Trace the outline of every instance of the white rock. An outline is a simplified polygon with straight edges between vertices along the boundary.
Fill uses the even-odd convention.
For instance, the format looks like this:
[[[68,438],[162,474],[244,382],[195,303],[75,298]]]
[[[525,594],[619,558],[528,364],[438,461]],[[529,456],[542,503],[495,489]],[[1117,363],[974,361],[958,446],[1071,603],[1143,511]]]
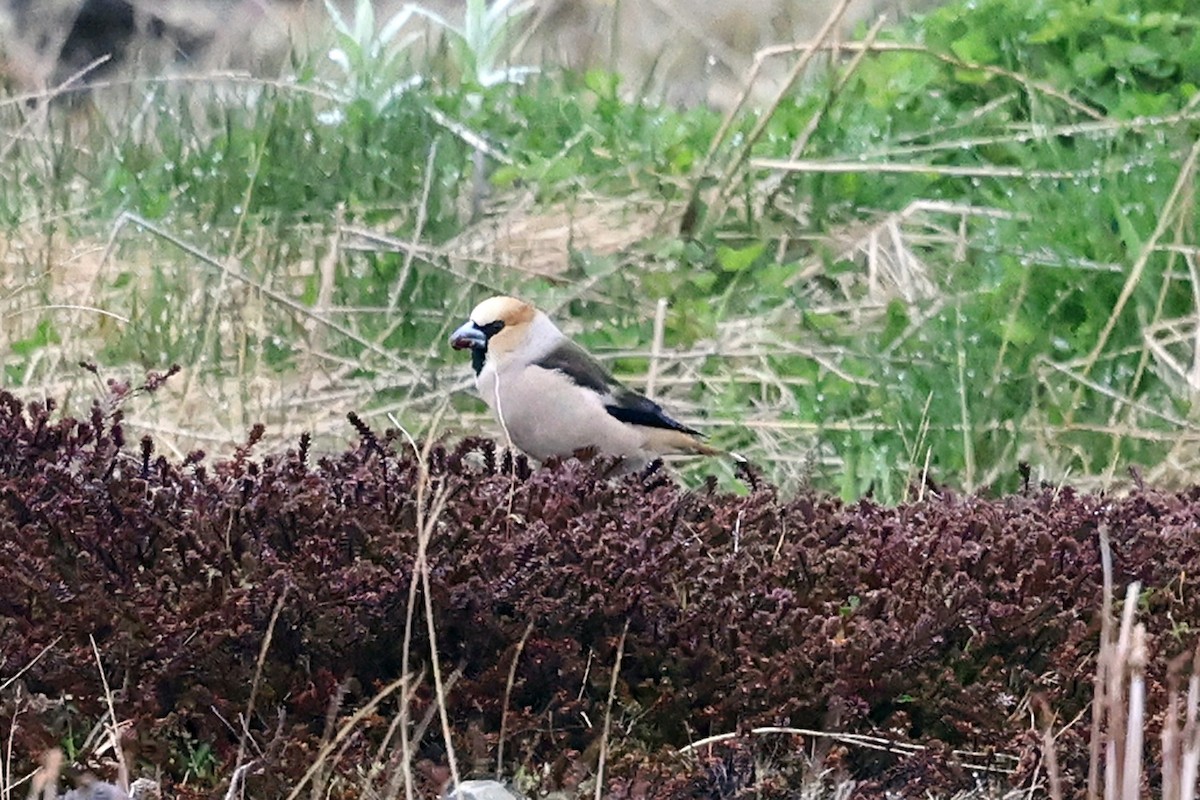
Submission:
[[[524,800],[521,796],[514,793],[503,784],[493,780],[468,780],[460,783],[457,790],[450,793],[446,796],[446,800]]]

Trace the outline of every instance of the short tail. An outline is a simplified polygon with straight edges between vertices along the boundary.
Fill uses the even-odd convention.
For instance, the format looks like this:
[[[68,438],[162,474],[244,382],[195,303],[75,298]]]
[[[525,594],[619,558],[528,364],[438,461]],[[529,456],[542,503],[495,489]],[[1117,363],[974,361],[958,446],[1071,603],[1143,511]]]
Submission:
[[[742,456],[710,446],[694,435],[677,430],[656,428],[645,428],[647,449],[662,455],[682,454],[710,456],[728,456],[740,462],[746,461]]]

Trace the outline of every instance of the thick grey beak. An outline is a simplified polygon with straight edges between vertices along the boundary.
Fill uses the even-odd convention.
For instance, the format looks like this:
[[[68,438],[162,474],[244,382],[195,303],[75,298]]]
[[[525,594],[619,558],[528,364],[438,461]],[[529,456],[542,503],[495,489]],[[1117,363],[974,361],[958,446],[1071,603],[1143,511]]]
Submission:
[[[465,349],[480,350],[487,350],[487,336],[472,322],[468,321],[451,334],[449,342],[454,349],[459,350]]]

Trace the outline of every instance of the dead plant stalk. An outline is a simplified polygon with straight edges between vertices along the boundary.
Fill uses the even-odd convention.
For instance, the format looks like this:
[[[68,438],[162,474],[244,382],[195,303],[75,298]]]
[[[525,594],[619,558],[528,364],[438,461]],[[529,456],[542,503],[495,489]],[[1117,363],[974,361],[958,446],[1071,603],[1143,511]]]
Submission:
[[[624,648],[629,627],[628,617],[625,621],[618,645],[612,673],[607,701],[598,763],[594,796],[596,800],[603,800],[604,774],[609,748],[609,738],[611,729],[612,711],[615,700]]]

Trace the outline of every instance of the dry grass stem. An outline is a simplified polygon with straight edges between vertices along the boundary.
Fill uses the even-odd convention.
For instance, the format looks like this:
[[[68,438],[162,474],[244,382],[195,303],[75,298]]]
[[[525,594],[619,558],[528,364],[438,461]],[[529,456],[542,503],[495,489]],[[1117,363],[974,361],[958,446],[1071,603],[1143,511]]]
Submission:
[[[1139,623],[1133,628],[1128,650],[1127,669],[1129,684],[1128,712],[1124,756],[1122,797],[1128,800],[1137,800],[1140,793],[1143,758],[1143,734],[1145,726],[1145,667],[1148,660],[1145,627]]]
[[[32,659],[9,678],[0,683],[0,692],[5,691],[10,686],[18,680],[30,669],[34,666],[62,640],[62,636],[59,635],[41,649],[33,659]]]
[[[418,548],[415,558],[409,593],[402,661],[404,672],[408,671],[413,616],[418,580],[421,589],[428,637],[437,708],[454,789],[458,788],[460,780],[446,705],[447,684],[442,679],[434,621],[427,555],[428,546],[438,520],[448,498],[445,483],[439,483],[427,508],[426,495],[431,482],[427,459],[435,441],[434,432],[444,410],[444,404],[435,418],[427,435],[425,446],[417,453],[419,473],[417,488],[417,518]],[[405,783],[406,797],[413,791],[412,783],[406,775]],[[415,451],[417,443],[404,431]],[[410,743],[402,739],[406,754]]]
[[[92,73],[111,59],[111,55],[106,54],[94,59],[53,88],[26,95],[22,102],[33,106],[37,110],[30,114],[19,130],[10,136],[9,140],[0,150],[0,163],[4,163],[10,156],[14,148],[22,139],[24,135],[36,125],[45,125],[49,117],[50,102],[65,94],[78,90],[83,78]],[[11,98],[5,101],[0,101],[0,107],[13,103],[15,99]],[[57,49],[47,48],[45,52],[57,52]]]
[[[1161,420],[1183,431],[1200,431],[1200,426],[1170,413],[1153,408],[1142,402],[1133,399],[1109,387],[1092,380],[1067,366],[1042,358],[1041,364],[1053,371],[1068,377],[1079,386],[1140,411],[1150,417]],[[1073,425],[1069,419],[1062,426],[1067,429],[1080,429],[1078,425]],[[1118,426],[1105,426],[1110,429],[1118,431]]]
[[[33,776],[30,782],[29,800],[36,800],[40,796],[41,800],[58,800],[58,780],[61,774],[64,758],[62,750],[57,747],[52,747],[43,754],[41,765]],[[0,780],[0,784],[4,787],[3,795],[6,799],[10,795],[8,781]]]
[[[495,777],[499,781],[503,774],[503,759],[507,728],[507,723],[511,692],[514,685],[517,667],[521,655],[528,639],[534,628],[534,623],[532,619],[527,625],[515,649],[510,663],[506,680],[504,700],[502,708],[499,732],[498,736]]]
[[[1192,660],[1192,672],[1188,682],[1188,690],[1186,698],[1186,719],[1182,732],[1182,750],[1178,782],[1181,800],[1195,800],[1197,782],[1200,777],[1200,644],[1198,644]]]
[[[644,395],[650,399],[654,398],[662,354],[665,331],[665,325],[668,302],[667,298],[659,298],[656,305],[648,369],[645,380]]]
[[[1035,709],[1045,716],[1047,721],[1042,730],[1042,750],[1041,754],[1047,775],[1047,787],[1051,800],[1063,800],[1062,781],[1061,771],[1058,762],[1055,742],[1055,738],[1052,732],[1052,719],[1049,709],[1042,698],[1036,697]]]
[[[957,345],[956,349],[958,385],[958,393],[960,420],[963,432],[963,453],[965,474],[963,480],[963,490],[969,493],[974,491],[976,470],[973,433],[975,429],[973,425],[967,398],[968,392],[966,373],[966,351],[963,339],[962,325],[956,325],[956,332]]]
[[[412,246],[405,251],[401,270],[389,292],[387,310],[389,314],[395,313],[402,293],[409,279],[417,250],[427,222],[429,194],[434,180],[437,151],[437,139],[431,143],[427,157],[420,201],[416,207],[416,217],[411,242]],[[376,339],[376,343],[382,345],[405,317],[401,316],[397,321],[383,331]]]
[[[729,158],[717,183],[716,195],[711,202],[708,218],[715,218],[721,214],[731,187],[754,146],[766,130],[775,112],[804,72],[821,46],[832,36],[850,4],[851,0],[838,0],[837,4],[832,8],[810,46],[804,48],[774,97],[760,112],[756,124],[738,145],[733,155]],[[760,70],[767,57],[761,51],[755,55],[751,72],[737,101],[726,116],[711,145],[703,167],[697,174],[706,175],[709,161],[727,134],[737,113],[743,107]],[[698,196],[699,185],[697,181],[693,194],[692,204]]]
[[[898,158],[924,154],[973,150],[1004,144],[1020,144],[1058,138],[1110,136],[1126,133],[1150,130],[1157,128],[1170,128],[1200,119],[1200,113],[1193,111],[1181,111],[1174,114],[1123,119],[1106,118],[1095,121],[1049,126],[1038,126],[999,135],[942,139],[922,144],[897,147],[888,147],[864,151],[865,158],[888,161]]]
[[[425,613],[425,619],[429,640],[432,674],[434,682],[438,710],[453,787],[456,791],[461,782],[454,748],[446,701],[446,687],[441,675],[440,660],[438,652],[434,619],[432,594],[429,582],[429,567],[425,552],[429,537],[432,533],[433,523],[444,507],[447,495],[443,487],[439,485],[439,490],[435,497],[431,521],[423,536],[423,541],[419,548],[417,568],[420,574]]]
[[[1184,160],[1176,181],[1168,198],[1158,213],[1156,226],[1150,237],[1143,245],[1134,262],[1110,315],[1082,366],[1081,373],[1084,377],[1088,375],[1103,351],[1124,308],[1139,283],[1159,240],[1164,235],[1179,209],[1178,203],[1193,184],[1196,161],[1200,153],[1200,138],[1193,144]],[[1068,425],[1071,419],[1068,415]]]
[[[244,787],[246,775],[250,769],[255,765],[253,760],[234,769],[230,777],[230,782],[225,794],[223,800],[235,800],[240,796],[244,796]]]
[[[434,433],[446,407],[443,403],[431,425],[424,447],[420,447],[410,433],[394,417],[390,418],[407,440],[416,457],[419,470],[416,503],[417,510],[418,550],[414,557],[413,573],[411,577],[406,605],[406,615],[402,648],[401,667],[403,675],[409,674],[417,590],[422,584],[424,553],[427,547],[432,523],[426,524],[426,495],[429,490],[430,480],[428,456],[434,441]],[[409,738],[409,710],[408,693],[406,692],[401,706],[399,727],[403,760],[400,771],[407,800],[411,800],[415,795],[415,785],[411,771],[411,756],[413,744]],[[444,499],[444,491],[435,492],[434,502],[440,509]],[[439,693],[439,709],[444,695]]]
[[[825,23],[816,35],[814,42],[802,45],[793,45],[786,49],[770,47],[762,49],[755,53],[749,74],[743,81],[743,88],[727,112],[710,145],[698,174],[705,175],[717,151],[726,138],[734,122],[750,97],[752,90],[767,59],[782,55],[801,54],[801,58],[793,69],[791,78],[781,96],[802,72],[812,58],[812,54],[822,47],[849,5],[848,0],[841,0],[827,18]],[[778,105],[778,99],[770,105],[771,109]],[[769,113],[764,116],[769,119]]]
[[[89,634],[89,639],[103,686],[107,711],[109,716],[109,735],[114,757],[118,766],[118,773],[116,784],[123,792],[128,792],[130,777],[129,767],[121,741],[121,727],[115,712],[115,705],[112,694],[94,637]]]
[[[837,79],[832,92],[824,107],[827,108],[834,102],[863,62],[870,49],[875,43],[887,20],[886,16],[880,14],[867,32],[863,42],[864,46],[852,57]],[[810,139],[824,116],[821,114],[814,114],[794,143],[789,155],[790,159],[797,159],[805,150]]]
[[[0,316],[0,319],[11,319],[23,314],[47,311],[66,310],[84,312],[104,316],[127,325],[131,322],[129,318],[105,309],[85,305],[63,304],[49,304],[15,309]]]
[[[619,639],[613,668],[610,680],[610,684],[600,745],[596,776],[596,782],[594,796],[596,800],[603,800],[604,775],[609,748],[609,738],[611,730],[612,712],[615,703],[621,663],[623,658],[624,648],[629,626],[628,617],[624,623],[621,635]]]
[[[327,237],[326,253],[317,261],[318,287],[314,310],[315,314],[323,320],[328,320],[331,314],[338,273],[337,267],[342,255],[341,240],[345,210],[344,205],[339,205],[335,211],[335,223]],[[319,325],[310,320],[306,327],[309,335],[306,372],[318,372],[318,352],[324,352],[328,346],[326,335],[328,331],[324,324]]]
[[[1102,112],[1073,98],[1070,94],[1050,84],[1033,80],[1023,74],[1000,67],[964,61],[954,56],[932,50],[924,45],[898,42],[839,42],[833,45],[822,41],[823,37],[819,33],[812,42],[767,47],[759,53],[765,58],[789,55],[812,48],[823,50],[853,52],[864,49],[874,52],[908,52],[924,54],[959,69],[976,71],[1009,79],[1021,85],[1058,100],[1068,107],[1094,120],[1109,122]]]
[[[158,225],[130,212],[123,212],[114,225],[112,234],[114,242],[118,233],[127,224],[133,224],[166,241],[221,274],[225,274],[261,294],[285,309],[304,319],[310,320],[326,327],[398,367],[403,367],[403,362],[387,349],[363,338],[340,323],[324,318],[317,312],[301,303],[254,280],[231,265],[208,254]]]
[[[1095,169],[1082,171],[1060,170],[1040,170],[1017,167],[940,165],[869,161],[823,161],[796,159],[755,158],[750,160],[750,165],[755,168],[792,172],[841,174],[848,173],[871,173],[932,175],[948,177],[983,178],[1013,178],[1025,180],[1073,180],[1097,174]]]
[[[316,755],[312,764],[290,792],[286,800],[295,800],[314,777],[325,768],[331,755],[346,737],[350,735],[361,721],[372,714],[386,698],[405,685],[406,678],[402,677],[385,686],[367,703],[347,719],[332,738],[324,742]]]
[[[425,110],[433,120],[475,150],[481,152],[492,159],[506,165],[511,165],[515,162],[512,157],[498,149],[483,136],[474,132],[466,126],[450,118],[440,110],[430,105],[426,105]]]
[[[235,783],[238,770],[242,768],[247,742],[257,746],[249,729],[255,709],[255,703],[261,680],[262,671],[278,620],[288,593],[288,589],[286,585],[276,600],[257,658],[249,696],[246,707],[241,718],[241,729],[239,733],[239,742],[234,764],[234,777],[231,777],[231,792]]]
[[[733,732],[708,736],[679,749],[679,754],[685,755],[724,741],[734,740],[744,736],[790,735],[824,739],[876,751],[889,753],[894,755],[909,756],[926,751],[926,746],[877,736],[802,728],[777,726],[764,726],[741,732]],[[1018,756],[1001,753],[988,753],[965,750],[952,750],[951,754],[964,760],[963,766],[971,771],[1004,774],[1012,774],[1020,760]],[[999,766],[989,762],[1008,761],[1013,767]],[[975,763],[966,763],[971,759],[976,759]]]

